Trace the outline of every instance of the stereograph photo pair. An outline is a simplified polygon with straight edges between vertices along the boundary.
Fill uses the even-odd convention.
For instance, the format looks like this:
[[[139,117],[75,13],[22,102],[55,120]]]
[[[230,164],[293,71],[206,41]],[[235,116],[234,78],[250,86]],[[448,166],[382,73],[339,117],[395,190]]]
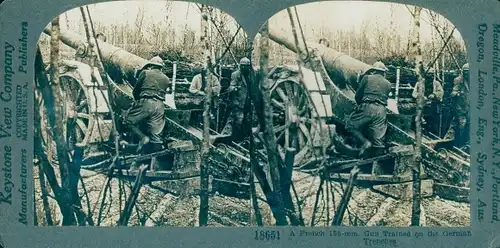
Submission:
[[[100,2],[81,1],[48,8],[5,1],[0,7],[2,50],[0,127],[2,176],[0,180],[1,246],[68,247],[148,245],[229,247],[238,246],[301,246],[406,247],[412,244],[433,247],[497,247],[498,189],[495,173],[498,135],[496,98],[500,26],[495,26],[494,11],[498,3],[456,1],[452,6],[429,1],[374,2],[370,1],[278,2],[234,2],[126,1]],[[229,229],[175,227],[234,227]],[[92,227],[67,229],[71,226]]]

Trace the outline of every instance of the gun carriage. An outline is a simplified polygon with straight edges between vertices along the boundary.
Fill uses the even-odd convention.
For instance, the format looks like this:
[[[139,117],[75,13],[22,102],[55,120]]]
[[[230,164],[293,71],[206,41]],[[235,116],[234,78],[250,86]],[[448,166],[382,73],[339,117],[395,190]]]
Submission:
[[[302,53],[301,57],[305,58],[303,67],[288,65],[278,66],[270,72],[269,77],[274,83],[272,96],[273,106],[279,114],[286,101],[289,106],[285,118],[277,119],[275,123],[300,122],[298,153],[294,165],[296,169],[302,169],[318,167],[321,161],[318,157],[323,154],[326,147],[333,145],[342,145],[327,137],[334,132],[342,136],[348,114],[352,112],[355,106],[354,96],[357,88],[359,75],[371,67],[370,65],[328,47],[314,43],[307,43],[307,56],[304,48],[297,48],[292,39],[285,34],[271,29],[269,33],[270,39],[295,53]],[[393,97],[389,100],[388,113],[388,120],[387,143],[391,146],[389,155],[363,161],[350,159],[341,159],[341,156],[327,156],[330,162],[331,180],[346,180],[349,176],[349,169],[362,164],[365,169],[358,177],[358,181],[368,181],[369,185],[411,181],[411,164],[413,164],[413,146],[415,142],[415,132],[410,128],[414,117],[415,103],[410,100],[414,81],[394,82]],[[422,150],[424,177],[432,179],[438,183],[463,187],[467,187],[470,173],[470,156],[461,149],[449,146],[449,141],[433,136],[424,135],[422,139]],[[289,102],[302,104],[302,96],[306,96],[308,107],[300,109]],[[416,75],[410,71],[404,71],[404,78],[417,80]],[[400,76],[394,67],[390,75],[399,81]],[[278,143],[283,144],[283,139],[278,136]],[[379,167],[382,161],[385,165],[385,170]],[[299,75],[299,69],[302,73],[302,79]],[[281,87],[289,89],[280,91]],[[344,140],[350,140],[346,135]]]

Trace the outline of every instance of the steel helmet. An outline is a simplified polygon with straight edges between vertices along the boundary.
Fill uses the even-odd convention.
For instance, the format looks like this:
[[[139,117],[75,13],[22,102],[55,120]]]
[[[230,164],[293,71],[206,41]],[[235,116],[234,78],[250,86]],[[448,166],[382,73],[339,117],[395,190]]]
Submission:
[[[240,65],[247,66],[251,65],[250,60],[247,58],[245,57],[241,59],[239,63]]]
[[[469,64],[467,63],[462,66],[462,71],[469,71]]]
[[[378,61],[374,63],[372,67],[373,67],[373,69],[385,72],[389,70],[388,69],[385,65],[385,64],[380,61]]]
[[[148,65],[152,65],[156,66],[163,67],[163,60],[158,56],[156,56],[154,57],[145,63],[141,68],[141,70],[148,66]]]
[[[161,66],[163,66],[163,60],[160,58],[162,57],[156,56],[154,57],[150,60],[151,65],[152,64],[155,64]]]

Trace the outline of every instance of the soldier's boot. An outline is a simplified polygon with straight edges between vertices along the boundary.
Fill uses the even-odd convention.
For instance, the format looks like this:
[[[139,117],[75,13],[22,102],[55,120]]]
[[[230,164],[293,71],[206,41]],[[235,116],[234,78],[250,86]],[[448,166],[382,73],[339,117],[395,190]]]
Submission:
[[[139,138],[140,136],[140,140],[137,147],[136,152],[140,152],[144,146],[144,145],[148,144],[150,140],[148,136],[143,133],[140,129],[135,126],[130,126],[130,128],[134,134],[136,134]]]
[[[359,155],[360,149],[357,149],[352,147],[345,143],[343,139],[336,134],[333,135],[332,143],[333,143],[329,150],[329,152],[333,153],[334,154],[338,154],[338,153],[346,155],[350,157],[355,157]]]
[[[372,147],[372,143],[358,130],[355,129],[351,129],[349,130],[358,141],[362,144],[359,150],[358,156],[361,157],[362,157],[365,155],[367,150]]]
[[[140,152],[146,144],[148,144],[150,141],[149,137],[145,136],[143,136],[139,142],[137,147],[136,152]]]

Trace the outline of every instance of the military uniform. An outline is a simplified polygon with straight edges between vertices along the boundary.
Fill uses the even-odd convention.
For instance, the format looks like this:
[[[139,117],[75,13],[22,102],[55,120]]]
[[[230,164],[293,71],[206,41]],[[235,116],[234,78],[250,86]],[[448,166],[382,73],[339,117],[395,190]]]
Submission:
[[[426,80],[425,83],[425,90],[424,95],[426,100],[436,101],[440,102],[443,100],[444,92],[443,88],[440,82],[436,80]],[[420,88],[422,83],[421,82],[417,82],[413,91],[412,94],[413,97],[416,98],[418,97],[418,93],[419,89]]]
[[[424,116],[423,120],[426,130],[434,134],[439,134],[439,122],[441,114],[441,102],[443,101],[444,91],[441,83],[433,78],[434,72],[432,68],[423,83],[425,84],[424,93],[424,100],[426,103],[424,110]],[[416,100],[422,84],[420,80],[415,86],[412,95]]]
[[[366,150],[371,147],[376,148],[381,150],[385,149],[385,142],[384,140],[387,129],[387,116],[386,109],[388,98],[391,88],[391,84],[383,75],[377,74],[371,74],[365,73],[361,80],[360,85],[356,92],[355,99],[358,105],[350,116],[347,123],[348,131],[351,133],[363,144],[360,151],[360,156],[363,156]],[[387,68],[380,62],[376,62],[372,70],[382,71],[386,72]]]
[[[254,73],[251,68],[250,60],[244,57],[240,62],[240,69],[232,73],[229,90],[230,94],[230,113],[222,134],[226,135],[230,135],[237,139],[243,138],[250,131],[250,127],[247,132],[241,128],[246,124],[250,125],[251,121],[248,123],[244,123],[246,116],[251,110],[252,99],[256,105],[259,105],[260,97],[257,95],[260,91],[254,87],[257,87]]]
[[[139,74],[137,82],[133,90],[133,94],[135,101],[133,105],[125,115],[124,117],[125,123],[129,125],[139,129],[135,131],[141,138],[138,149],[139,152],[143,146],[147,144],[149,145],[142,151],[147,153],[161,150],[163,142],[161,136],[161,134],[165,125],[165,106],[164,102],[168,87],[170,87],[170,81],[168,77],[161,72],[160,68],[144,68],[149,65],[158,66],[158,67],[162,65],[154,61],[145,65],[142,70]]]
[[[468,127],[469,125],[469,78],[464,74],[468,74],[468,64],[465,64],[463,68],[464,73],[456,78],[455,77],[453,88],[451,95],[454,99],[455,113],[453,124],[454,126],[450,133],[447,134],[448,138],[455,137],[455,142],[458,147],[461,147],[467,144],[469,139]]]
[[[212,97],[218,97],[220,93],[221,89],[221,86],[218,78],[213,74],[209,72],[210,73],[206,73],[205,78],[205,82],[202,78],[202,73],[198,74],[194,77],[193,76],[192,82],[189,89],[189,92],[193,94],[197,94],[204,95],[207,85],[211,85],[211,91]]]

